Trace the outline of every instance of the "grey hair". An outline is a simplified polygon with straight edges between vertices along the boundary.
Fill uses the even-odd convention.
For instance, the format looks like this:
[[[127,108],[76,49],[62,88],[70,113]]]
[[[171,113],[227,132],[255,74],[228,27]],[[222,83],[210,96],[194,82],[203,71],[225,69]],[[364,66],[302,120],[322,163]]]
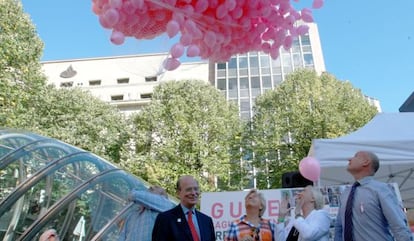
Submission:
[[[257,193],[259,197],[262,208],[259,211],[259,217],[262,217],[266,209],[266,200],[263,193],[260,192],[256,189],[251,189],[247,195],[244,197],[246,198],[253,193]]]
[[[379,160],[378,156],[374,153],[369,151],[366,151],[366,153],[368,156],[371,162],[371,165],[373,172],[374,175],[378,170],[380,166]]]
[[[312,196],[314,199],[314,205],[316,210],[322,209],[323,208],[325,203],[324,202],[324,198],[322,193],[318,187],[315,187],[311,185],[310,185],[306,187],[308,187],[310,188],[312,195]]]

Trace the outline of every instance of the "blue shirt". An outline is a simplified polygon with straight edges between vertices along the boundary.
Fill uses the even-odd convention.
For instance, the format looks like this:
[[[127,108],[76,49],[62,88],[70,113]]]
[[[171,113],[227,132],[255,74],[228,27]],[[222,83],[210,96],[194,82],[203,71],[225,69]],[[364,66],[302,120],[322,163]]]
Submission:
[[[130,198],[135,204],[134,210],[128,215],[125,221],[118,240],[121,241],[151,241],[152,236],[152,232],[156,217],[159,213],[167,210],[175,206],[170,200],[163,196],[156,194],[150,192],[146,190],[135,190],[131,192]]]
[[[360,186],[355,190],[353,210],[353,229],[354,241],[364,241],[368,240],[383,241],[407,241],[412,240],[412,235],[408,227],[407,219],[402,207],[398,201],[395,193],[388,184],[374,180],[373,175],[359,180]],[[338,213],[335,228],[335,241],[343,241],[344,217],[345,210],[350,188],[348,188],[341,194],[341,202]]]

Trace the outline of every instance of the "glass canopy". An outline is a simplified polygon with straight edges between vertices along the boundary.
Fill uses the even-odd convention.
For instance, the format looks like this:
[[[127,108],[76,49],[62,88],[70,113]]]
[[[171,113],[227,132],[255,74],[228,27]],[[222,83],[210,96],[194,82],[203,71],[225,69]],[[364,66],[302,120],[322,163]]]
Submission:
[[[124,218],[134,209],[134,204],[127,201],[129,192],[133,189],[144,190],[149,186],[142,180],[124,171],[107,161],[91,153],[54,139],[26,132],[7,129],[0,129],[0,240],[7,241],[28,241],[37,240],[41,233],[46,230],[52,228],[57,230],[61,240],[75,241],[96,240],[117,240]]]

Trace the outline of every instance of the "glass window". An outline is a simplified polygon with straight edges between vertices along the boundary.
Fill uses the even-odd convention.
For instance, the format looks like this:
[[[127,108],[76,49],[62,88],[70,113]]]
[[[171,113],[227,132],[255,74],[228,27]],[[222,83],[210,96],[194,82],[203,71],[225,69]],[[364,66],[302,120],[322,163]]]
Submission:
[[[252,94],[252,98],[254,98],[260,95],[261,93],[261,92],[260,88],[255,88],[251,90]]]
[[[118,78],[117,81],[118,84],[128,84],[129,82],[129,78]]]
[[[304,61],[306,66],[308,65],[312,65],[314,64],[313,59],[313,58],[312,54],[304,54]]]
[[[259,74],[259,68],[257,67],[252,68],[250,70],[250,74],[253,76],[258,76]]]
[[[262,76],[262,82],[263,88],[270,88],[272,87],[271,80],[271,76]]]
[[[247,57],[239,57],[239,68],[248,68],[248,64]]]
[[[256,76],[258,77],[251,77],[251,88],[260,88],[260,77]]]
[[[217,69],[221,69],[219,70],[223,69],[226,69],[226,63],[217,63]]]
[[[250,111],[250,101],[247,99],[244,99],[240,100],[240,110],[241,112],[246,111]]]
[[[302,45],[309,45],[311,44],[310,41],[309,35],[307,34],[308,35],[300,36]]]
[[[233,89],[237,90],[237,78],[229,78],[229,89],[231,90],[235,90]]]
[[[124,96],[123,98],[123,95],[115,95],[111,96],[111,101],[116,101],[123,100]]]
[[[146,82],[153,82],[157,81],[157,76],[146,76],[145,79]]]
[[[224,69],[219,69],[217,72],[217,77],[225,77],[226,75],[226,70]]]
[[[261,68],[261,75],[269,75],[270,73],[270,68],[266,67],[268,68]]]
[[[151,99],[152,97],[152,93],[142,93],[144,94],[140,94],[140,98],[143,99]]]
[[[73,81],[70,81],[66,82],[61,82],[60,87],[72,87],[73,85]]]
[[[294,67],[299,67],[303,66],[302,63],[302,59],[300,54],[293,54],[293,57]]]
[[[249,97],[249,89],[241,89],[240,92],[240,96],[241,98],[245,97]]]
[[[249,88],[248,77],[241,77],[240,80],[240,89],[247,89]]]
[[[229,61],[228,64],[228,68],[231,69],[236,69],[237,67],[237,61],[236,57],[232,57]]]
[[[247,76],[248,74],[248,69],[247,68],[245,69],[239,69],[239,72],[240,76]]]
[[[217,82],[217,88],[220,90],[226,90],[226,79],[218,79]]]
[[[101,85],[101,80],[90,80],[89,82],[89,86],[97,86]]]
[[[237,69],[235,68],[233,69],[228,69],[228,76],[231,77],[237,76]]]
[[[257,67],[259,67],[258,58],[257,56],[250,56],[249,61],[250,59],[250,68]]]
[[[276,58],[278,59],[272,59],[271,63],[272,61],[272,67],[277,67],[281,66],[281,62],[280,58]]]
[[[270,67],[270,63],[269,56],[260,56],[260,66],[263,68]]]

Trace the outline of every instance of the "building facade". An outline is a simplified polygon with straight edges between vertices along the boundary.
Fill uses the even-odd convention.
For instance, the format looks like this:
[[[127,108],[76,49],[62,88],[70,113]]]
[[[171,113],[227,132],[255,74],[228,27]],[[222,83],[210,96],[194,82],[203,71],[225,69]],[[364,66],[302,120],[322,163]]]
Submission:
[[[234,102],[238,105],[241,118],[248,120],[253,116],[253,105],[256,97],[268,90],[274,89],[278,85],[284,80],[286,75],[300,68],[307,68],[315,70],[319,74],[325,71],[325,66],[318,30],[316,24],[309,24],[309,33],[293,41],[292,47],[288,50],[281,48],[279,58],[273,60],[269,54],[265,54],[261,52],[251,52],[234,56],[227,63],[211,63],[210,68],[209,82],[213,85],[225,95],[227,100]]]
[[[164,81],[191,79],[196,79],[208,82],[208,62],[201,62],[183,63],[176,71],[165,71],[163,67],[163,62],[169,55],[165,53],[158,54],[152,54],[96,58],[80,59],[57,61],[48,61],[42,63],[42,69],[48,79],[48,83],[54,85],[59,88],[67,88],[78,87],[90,91],[92,95],[102,100],[118,107],[121,112],[128,114],[139,111],[144,105],[148,104],[151,99],[154,87]]]

